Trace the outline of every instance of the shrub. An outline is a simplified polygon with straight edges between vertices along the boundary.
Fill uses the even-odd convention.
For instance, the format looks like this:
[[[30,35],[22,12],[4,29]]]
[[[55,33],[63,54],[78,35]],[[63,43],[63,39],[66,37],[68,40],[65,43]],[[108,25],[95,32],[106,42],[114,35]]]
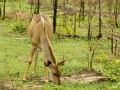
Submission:
[[[120,81],[120,77],[119,79],[120,75],[120,60],[109,60],[108,56],[107,55],[103,53],[101,58],[97,59],[98,61],[99,59],[100,63],[98,67],[98,70],[106,76],[107,76],[107,78],[113,81]]]
[[[15,24],[14,23],[12,30],[15,32],[17,32],[21,34],[27,31],[26,29],[27,29],[25,25],[23,23],[19,22]]]

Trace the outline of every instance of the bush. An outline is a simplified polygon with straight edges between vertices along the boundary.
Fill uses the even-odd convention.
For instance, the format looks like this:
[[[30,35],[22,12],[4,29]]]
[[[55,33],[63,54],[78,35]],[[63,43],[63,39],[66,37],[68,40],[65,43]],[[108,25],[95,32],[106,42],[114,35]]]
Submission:
[[[25,25],[23,23],[19,22],[14,25],[13,26],[12,30],[15,32],[17,32],[21,34],[27,31],[26,29],[27,29]]]
[[[102,57],[98,59],[96,59],[100,61],[99,67],[98,65],[98,70],[106,76],[107,76],[107,78],[113,81],[120,81],[120,60],[109,60],[108,56],[106,54],[102,54]]]

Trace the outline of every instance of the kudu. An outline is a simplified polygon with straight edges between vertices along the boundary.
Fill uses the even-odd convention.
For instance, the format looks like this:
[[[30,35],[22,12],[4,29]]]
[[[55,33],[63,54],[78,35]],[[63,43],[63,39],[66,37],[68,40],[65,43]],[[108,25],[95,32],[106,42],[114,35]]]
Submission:
[[[59,67],[63,65],[65,61],[64,60],[60,62],[57,65],[56,63],[56,59],[52,50],[51,46],[50,41],[52,37],[53,31],[53,27],[50,21],[50,19],[48,15],[42,14],[35,14],[35,16],[34,14],[31,22],[29,26],[28,27],[29,34],[32,42],[32,45],[30,55],[30,60],[28,62],[28,66],[25,74],[23,78],[23,80],[26,80],[28,72],[29,69],[32,62],[32,60],[35,52],[35,61],[34,70],[33,72],[37,71],[36,70],[37,60],[39,51],[42,51],[44,56],[44,60],[45,74],[45,78],[47,82],[48,78],[48,73],[47,66],[49,69],[49,75],[51,80],[55,83],[59,85],[60,83],[60,75],[61,73]]]

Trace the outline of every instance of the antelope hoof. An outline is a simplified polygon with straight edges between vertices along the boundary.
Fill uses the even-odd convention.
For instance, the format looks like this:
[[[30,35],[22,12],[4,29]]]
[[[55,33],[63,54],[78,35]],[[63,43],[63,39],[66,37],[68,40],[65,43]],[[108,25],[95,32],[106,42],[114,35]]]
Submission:
[[[23,78],[23,82],[26,82],[27,81],[26,78]]]
[[[33,76],[35,73],[35,71],[33,71],[32,74]]]
[[[45,83],[48,83],[50,81],[46,80],[45,79]]]

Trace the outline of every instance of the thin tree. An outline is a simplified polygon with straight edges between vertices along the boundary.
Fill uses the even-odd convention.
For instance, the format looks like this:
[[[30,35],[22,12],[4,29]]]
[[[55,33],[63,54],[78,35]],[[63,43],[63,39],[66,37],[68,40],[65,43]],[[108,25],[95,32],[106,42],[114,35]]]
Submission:
[[[112,6],[113,0],[108,0],[108,7],[109,13],[111,16],[112,12]]]
[[[64,0],[63,3],[64,6],[66,6],[66,0]]]
[[[113,33],[114,33],[113,30],[114,29],[112,25],[111,26],[111,35],[112,33],[111,38],[111,52],[114,53],[114,44]]]
[[[0,17],[2,13],[1,3],[0,6]]]
[[[81,0],[81,7],[82,11],[81,9],[82,13],[82,19],[84,20],[85,15],[84,12],[85,3],[84,0]]]
[[[116,0],[115,9],[115,25],[118,29],[119,26],[118,25],[118,4],[119,0]],[[118,41],[116,38],[115,43],[115,47],[114,51],[115,49],[114,55],[118,54],[117,53]]]
[[[39,14],[39,6],[40,8],[39,0],[38,1],[38,5],[37,14]]]
[[[3,21],[5,18],[5,10],[6,0],[4,0],[3,11]]]
[[[91,11],[89,7],[88,16],[88,40],[91,40],[91,14],[90,16]]]
[[[76,37],[76,13],[75,11],[74,22],[74,32],[73,37]]]
[[[39,14],[40,3],[39,2],[41,1],[37,0],[37,4],[36,4],[34,12],[35,14]]]
[[[54,11],[53,22],[53,29],[54,29],[53,33],[57,32],[56,31],[56,27],[57,15],[57,0],[53,0]]]
[[[91,27],[92,15],[92,9],[91,11],[92,6],[91,1],[89,1],[88,6],[89,7],[88,14],[88,40],[91,40],[92,36],[91,31]]]
[[[101,0],[99,0],[98,4],[99,8],[99,36],[98,34],[97,39],[100,39],[102,37],[101,28],[102,30],[102,26],[101,13]]]
[[[80,0],[79,5],[79,26],[80,28],[80,24],[81,14],[81,0]]]
[[[93,69],[93,61],[95,53],[96,49],[97,51],[98,44],[99,46],[101,41],[99,39],[99,43],[98,41],[95,47],[94,47],[91,53],[91,58],[89,62],[88,61],[89,65],[88,63],[89,66],[88,66],[91,72]]]
[[[114,12],[115,18],[115,25],[118,29],[118,0],[116,0]]]

